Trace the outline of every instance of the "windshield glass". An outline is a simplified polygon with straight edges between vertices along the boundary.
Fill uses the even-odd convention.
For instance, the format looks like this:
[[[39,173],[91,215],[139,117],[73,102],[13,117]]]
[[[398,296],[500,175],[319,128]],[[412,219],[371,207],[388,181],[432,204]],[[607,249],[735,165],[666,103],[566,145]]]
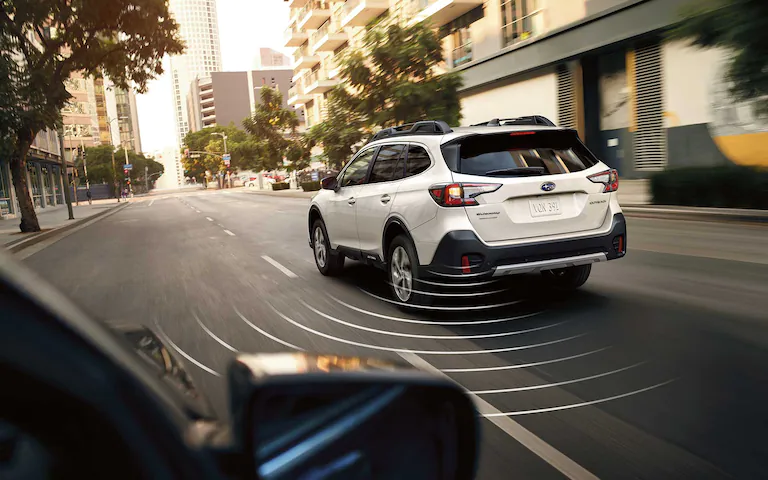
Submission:
[[[542,132],[507,132],[498,134],[470,136],[443,147],[443,154],[457,159],[452,168],[454,172],[473,175],[492,175],[496,176],[515,175],[558,174],[577,172],[593,166],[598,161],[579,140],[575,133],[570,131],[546,131]]]

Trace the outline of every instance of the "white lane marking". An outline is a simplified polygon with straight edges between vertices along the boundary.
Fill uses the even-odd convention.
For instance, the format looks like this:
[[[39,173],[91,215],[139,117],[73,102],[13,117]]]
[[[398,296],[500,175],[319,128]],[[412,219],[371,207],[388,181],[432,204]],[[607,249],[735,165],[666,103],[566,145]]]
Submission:
[[[411,308],[428,310],[451,311],[480,310],[486,310],[520,303],[524,300],[517,300],[509,302],[494,304],[474,306],[451,307],[429,306],[413,304],[409,304],[381,297],[358,287],[360,291],[379,300]]]
[[[287,268],[267,255],[262,255],[261,258],[268,262],[283,273],[290,278],[298,278],[297,275]]]
[[[221,223],[217,223],[217,227],[218,226],[222,228],[224,228],[226,227],[222,224]]]
[[[472,297],[487,296],[496,294],[501,293],[507,291],[507,289],[494,290],[477,292],[465,293],[442,293],[430,292],[422,290],[418,290],[412,287],[412,292],[420,294],[429,296],[446,297]],[[392,286],[393,284],[387,281],[386,284]]]
[[[213,222],[214,220],[214,219],[210,217],[206,217],[207,220]]]
[[[594,375],[581,378],[564,381],[545,384],[511,388],[473,391],[471,393],[478,395],[504,393],[520,392],[554,387],[586,381],[603,377],[622,372],[646,363],[647,362],[640,362],[633,365],[610,371]]]
[[[347,322],[326,314],[314,308],[302,300],[298,300],[307,308],[317,314],[332,321],[354,328],[381,334],[411,338],[450,340],[466,340],[473,339],[494,338],[522,334],[551,328],[566,323],[566,321],[539,327],[529,329],[497,333],[458,336],[456,335],[425,335],[402,333],[375,329],[358,325],[353,323]]]
[[[442,372],[447,373],[457,373],[480,372],[494,371],[526,368],[556,363],[579,358],[603,351],[613,347],[610,346],[571,356],[524,364],[515,364],[487,367],[463,368],[443,369]]]
[[[238,350],[228,344],[221,339],[205,326],[196,314],[193,313],[193,316],[201,328],[210,336],[216,341],[223,346],[229,350],[238,354]]]
[[[148,205],[148,207],[151,207],[155,201],[155,199],[154,199],[150,201]]]
[[[373,312],[348,304],[332,295],[328,294],[329,297],[340,304],[355,311],[376,317],[385,319],[407,323],[430,325],[473,325],[497,323],[528,318],[541,314],[542,312],[536,312],[529,314],[519,316],[485,320],[459,321],[429,321],[410,319],[386,315]]]
[[[229,235],[231,236],[235,236],[235,234],[229,230],[225,229],[224,228],[224,232]]]
[[[586,335],[582,334],[543,343],[493,349],[462,351],[425,351],[396,348],[367,344],[340,338],[318,331],[297,322],[288,317],[267,302],[267,306],[282,318],[288,322],[304,330],[322,337],[342,343],[371,349],[401,353],[400,352],[430,355],[461,355],[484,354],[524,350],[566,342]]]
[[[196,208],[192,208],[194,209],[196,213],[200,213],[202,212],[198,209]]]
[[[263,335],[268,338],[276,342],[293,349],[300,351],[304,351],[304,349],[285,341],[278,338],[266,332],[252,323],[235,308],[234,310],[237,315],[247,324],[255,330]]]
[[[169,345],[185,358],[200,368],[209,373],[215,376],[219,377],[223,376],[221,374],[208,367],[196,360],[178,347],[164,332],[160,327],[156,321],[155,324],[159,334],[167,341]]]
[[[487,418],[491,417],[512,416],[516,416],[543,413],[570,409],[593,405],[631,396],[637,394],[649,391],[650,390],[667,385],[677,380],[676,378],[664,382],[647,387],[622,394],[596,400],[566,405],[538,409],[504,412],[500,412],[483,415]]]
[[[515,421],[505,416],[487,416],[500,412],[483,399],[470,393],[479,412],[503,431],[568,478],[574,480],[598,480],[596,476],[555,448]],[[400,356],[416,367],[449,378],[438,369],[417,355],[404,353]]]

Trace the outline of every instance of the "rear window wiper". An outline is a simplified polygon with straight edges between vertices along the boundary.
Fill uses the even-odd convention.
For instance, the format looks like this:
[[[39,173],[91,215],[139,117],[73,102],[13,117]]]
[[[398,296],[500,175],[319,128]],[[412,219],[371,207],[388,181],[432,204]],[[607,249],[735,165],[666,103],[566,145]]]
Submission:
[[[500,175],[523,176],[528,176],[543,175],[547,173],[543,167],[515,167],[517,168],[501,169],[488,171],[483,175],[491,176]]]

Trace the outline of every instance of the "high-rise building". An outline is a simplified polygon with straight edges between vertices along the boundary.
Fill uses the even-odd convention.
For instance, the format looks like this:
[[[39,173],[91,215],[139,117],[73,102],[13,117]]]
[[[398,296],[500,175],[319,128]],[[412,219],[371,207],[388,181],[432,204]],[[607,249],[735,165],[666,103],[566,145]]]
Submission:
[[[292,69],[292,64],[291,60],[287,55],[269,48],[259,48],[259,55],[254,60],[253,69],[256,70],[285,69]]]
[[[125,90],[118,87],[113,84],[107,79],[105,82],[105,89],[106,109],[108,120],[110,124],[111,144],[115,146],[128,146],[127,149],[142,152],[141,140],[138,123],[138,117],[135,94],[132,90]]]
[[[292,70],[284,68],[282,69],[270,69],[241,72],[213,72],[209,77],[199,78],[192,81],[187,98],[188,120],[190,131],[197,131],[203,128],[219,125],[224,126],[234,123],[237,127],[242,128],[242,121],[254,111],[256,105],[260,103],[260,89],[264,86],[277,89],[283,96],[283,107],[288,108],[287,100],[293,74]],[[303,123],[303,111],[297,110],[301,127]]]
[[[403,24],[425,21],[440,33],[445,70],[459,71],[464,82],[459,91],[463,125],[494,119],[536,114],[547,116],[558,125],[576,129],[589,148],[624,177],[647,177],[650,173],[667,168],[700,165],[757,164],[768,165],[765,160],[758,161],[747,152],[758,151],[768,139],[768,122],[756,115],[752,104],[719,98],[727,82],[723,60],[729,54],[720,49],[698,49],[664,35],[679,19],[679,10],[691,0],[348,0],[344,1],[286,0],[292,8],[284,46],[293,47],[294,84],[287,103],[304,108],[308,127],[324,119],[327,92],[340,82],[335,59],[347,46],[355,47],[368,24],[386,12]]]
[[[179,25],[180,35],[187,47],[183,55],[170,57],[170,69],[173,92],[177,142],[180,147],[183,138],[189,130],[187,106],[187,97],[191,81],[197,78],[209,77],[212,72],[222,71],[221,55],[216,7],[216,0],[170,0],[169,6],[171,14]]]

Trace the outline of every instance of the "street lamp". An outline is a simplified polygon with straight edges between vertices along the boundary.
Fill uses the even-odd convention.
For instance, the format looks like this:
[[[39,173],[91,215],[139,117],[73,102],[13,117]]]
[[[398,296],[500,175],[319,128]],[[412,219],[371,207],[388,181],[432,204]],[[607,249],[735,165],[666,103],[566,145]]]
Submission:
[[[113,176],[115,183],[115,194],[119,203],[120,197],[118,189],[118,185],[115,162],[114,156],[114,152],[113,150],[112,155]],[[114,142],[112,127],[112,122],[120,120],[128,120],[130,117],[121,116],[123,117],[108,118],[108,125],[110,132],[110,139]],[[119,139],[125,154],[125,165],[129,164],[127,150],[127,146],[123,144],[122,139]],[[119,127],[118,132],[119,134]]]
[[[228,153],[227,146],[227,140],[228,136],[224,133],[216,132],[212,132],[212,136],[213,135],[221,136],[223,139],[224,153],[225,157]],[[225,163],[227,167],[228,176],[229,188],[232,188],[232,184],[231,175],[229,171],[229,161],[225,159]]]

